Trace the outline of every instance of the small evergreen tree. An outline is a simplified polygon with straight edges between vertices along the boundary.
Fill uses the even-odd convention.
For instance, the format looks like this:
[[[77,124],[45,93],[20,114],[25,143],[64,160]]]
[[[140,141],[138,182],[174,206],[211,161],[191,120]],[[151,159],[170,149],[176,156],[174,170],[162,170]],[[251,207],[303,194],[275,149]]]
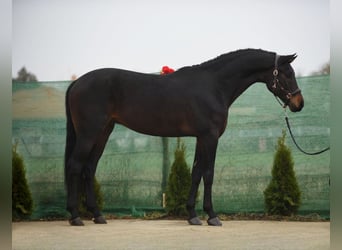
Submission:
[[[87,210],[86,201],[85,188],[85,184],[83,179],[82,184],[80,197],[79,208],[80,216],[84,218],[92,218],[93,214]],[[103,205],[104,203],[103,198],[103,194],[101,190],[101,186],[97,180],[95,176],[94,178],[94,188],[96,199],[96,203],[100,211],[103,209]]]
[[[171,171],[168,180],[166,192],[166,208],[167,212],[171,215],[184,216],[188,214],[186,208],[186,204],[191,186],[191,176],[190,169],[187,164],[185,158],[185,154],[186,148],[184,144],[185,143],[181,143],[178,137],[177,146],[174,155],[174,161],[171,167]]]
[[[29,187],[27,182],[25,168],[24,163],[22,157],[18,154],[16,150],[17,144],[12,147],[12,220],[16,220],[29,218],[33,211],[33,201]]]
[[[275,154],[274,159],[272,171],[272,178],[268,186],[264,191],[265,205],[267,213],[275,215],[283,215],[287,216],[291,215],[296,214],[300,205],[301,201],[301,192],[298,185],[295,174],[294,169],[294,164],[291,153],[290,149],[285,145],[285,137],[286,133],[284,129],[282,135],[283,136],[278,139],[277,150]]]
[[[26,82],[36,82],[38,81],[36,76],[33,74],[27,71],[25,67],[23,67],[18,71],[18,75],[17,78],[13,78],[14,81],[17,81],[25,83]]]

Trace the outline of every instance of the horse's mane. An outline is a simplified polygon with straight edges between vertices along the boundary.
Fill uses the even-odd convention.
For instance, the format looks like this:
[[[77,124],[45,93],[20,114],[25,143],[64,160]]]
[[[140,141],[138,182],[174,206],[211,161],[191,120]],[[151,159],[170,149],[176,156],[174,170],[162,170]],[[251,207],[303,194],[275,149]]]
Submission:
[[[191,66],[184,67],[179,69],[179,70],[188,69],[215,69],[219,67],[222,67],[222,64],[226,63],[227,61],[232,62],[236,60],[241,58],[246,55],[249,55],[249,58],[252,58],[253,56],[258,57],[260,57],[260,55],[274,54],[274,53],[266,51],[259,49],[252,49],[248,48],[250,49],[243,49],[230,52],[221,55],[209,60],[202,63]]]

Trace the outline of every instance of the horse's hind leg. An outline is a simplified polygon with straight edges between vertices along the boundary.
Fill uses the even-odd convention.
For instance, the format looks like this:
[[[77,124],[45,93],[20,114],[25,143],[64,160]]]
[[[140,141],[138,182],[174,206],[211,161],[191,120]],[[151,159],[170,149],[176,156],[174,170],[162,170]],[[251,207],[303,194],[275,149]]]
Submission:
[[[104,150],[108,138],[112,131],[114,127],[114,121],[110,121],[106,126],[103,132],[98,138],[91,152],[90,157],[84,169],[85,181],[86,200],[87,210],[93,213],[94,219],[94,223],[99,224],[106,224],[106,221],[102,215],[97,205],[95,192],[94,187],[94,179],[98,162]]]
[[[79,195],[81,182],[82,173],[84,165],[85,164],[94,145],[93,140],[84,138],[78,138],[75,147],[71,156],[67,164],[66,171],[67,193],[67,209],[71,214],[70,224],[74,226],[80,226],[84,224],[79,217],[78,206]]]
[[[188,221],[190,225],[202,225],[202,224],[201,220],[197,217],[195,210],[196,199],[199,185],[202,178],[202,170],[198,164],[200,159],[199,160],[200,150],[199,144],[198,142],[196,146],[196,150],[192,171],[192,182],[189,195],[189,198],[186,206],[189,214],[189,218]]]

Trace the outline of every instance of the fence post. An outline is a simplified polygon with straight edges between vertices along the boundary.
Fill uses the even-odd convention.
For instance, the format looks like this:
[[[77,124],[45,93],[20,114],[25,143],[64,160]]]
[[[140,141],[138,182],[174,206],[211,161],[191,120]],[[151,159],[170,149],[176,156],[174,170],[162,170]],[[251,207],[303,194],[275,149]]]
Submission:
[[[166,137],[162,137],[163,156],[162,174],[162,183],[161,185],[162,193],[165,193],[166,189],[168,176],[169,174],[170,162],[169,151],[169,147],[168,138]]]

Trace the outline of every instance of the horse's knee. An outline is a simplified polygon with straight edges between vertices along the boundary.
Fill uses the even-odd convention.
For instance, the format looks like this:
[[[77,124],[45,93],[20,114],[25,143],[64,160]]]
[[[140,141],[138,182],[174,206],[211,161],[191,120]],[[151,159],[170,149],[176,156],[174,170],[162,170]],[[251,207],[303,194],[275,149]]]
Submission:
[[[199,186],[200,182],[201,182],[201,178],[192,178],[191,184],[195,186]]]
[[[83,169],[82,174],[83,172],[84,176],[87,181],[93,181],[95,177],[95,170],[94,166],[86,164]]]
[[[203,181],[205,186],[212,186],[214,177],[214,171],[212,170],[207,170],[203,175]]]
[[[71,178],[73,176],[81,176],[82,172],[82,165],[80,164],[69,164],[66,170],[66,176],[67,178]]]

